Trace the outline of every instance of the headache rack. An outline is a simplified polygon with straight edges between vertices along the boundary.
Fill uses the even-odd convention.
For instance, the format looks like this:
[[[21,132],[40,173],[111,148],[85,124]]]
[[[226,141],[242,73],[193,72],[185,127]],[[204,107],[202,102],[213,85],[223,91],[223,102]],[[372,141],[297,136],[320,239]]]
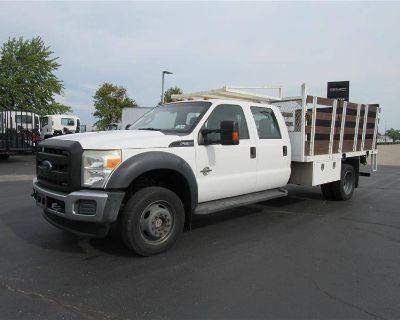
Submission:
[[[304,83],[301,87],[301,96],[295,97],[283,97],[281,86],[238,87],[226,86],[220,89],[198,92],[188,94],[172,95],[173,99],[232,99],[271,104],[279,108],[285,120],[291,141],[292,151],[292,161],[299,162],[306,162],[321,161],[331,159],[339,159],[343,157],[351,157],[371,155],[372,159],[372,170],[376,172],[377,166],[376,156],[377,152],[376,146],[378,122],[380,109],[378,104],[362,104],[308,95],[306,86]],[[260,93],[261,90],[276,90],[278,94],[273,96]]]

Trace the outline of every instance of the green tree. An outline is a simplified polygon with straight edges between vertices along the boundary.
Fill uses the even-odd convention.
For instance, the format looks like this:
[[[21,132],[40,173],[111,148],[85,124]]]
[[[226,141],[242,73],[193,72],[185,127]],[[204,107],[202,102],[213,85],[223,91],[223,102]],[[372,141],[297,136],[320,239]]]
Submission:
[[[398,129],[394,129],[392,128],[386,131],[386,135],[393,139],[393,141],[395,141],[400,140],[400,130]]]
[[[52,57],[53,52],[44,43],[40,37],[36,37],[30,40],[24,40],[21,36],[19,39],[11,38],[3,44],[0,50],[0,109],[7,110],[15,110],[32,111],[42,115],[48,113],[63,113],[72,111],[70,107],[55,102],[54,95],[62,95],[64,86],[54,73],[61,66],[57,61],[58,57]]]
[[[44,115],[47,114],[63,114],[72,112],[72,108],[70,106],[66,105],[57,102],[53,102],[43,107],[42,106],[40,114]]]
[[[182,94],[183,92],[179,87],[175,86],[176,87],[171,87],[165,91],[164,96],[164,102],[167,103],[172,102],[172,100],[171,96],[174,94]]]
[[[109,83],[105,83],[99,87],[94,96],[94,103],[95,111],[93,115],[99,119],[96,123],[97,129],[103,130],[109,125],[121,121],[122,109],[128,107],[137,107],[136,102],[128,97],[126,88]]]

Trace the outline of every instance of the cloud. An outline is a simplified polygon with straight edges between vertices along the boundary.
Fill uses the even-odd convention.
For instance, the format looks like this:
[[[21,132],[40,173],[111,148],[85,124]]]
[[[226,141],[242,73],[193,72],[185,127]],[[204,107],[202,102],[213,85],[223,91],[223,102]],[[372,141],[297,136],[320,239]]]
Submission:
[[[151,106],[159,102],[161,87],[161,71],[166,69],[175,73],[166,78],[167,86],[178,85],[186,91],[196,91],[221,87],[226,84],[238,85],[283,84],[288,95],[298,95],[301,82],[307,82],[312,94],[326,95],[326,81],[339,80],[351,80],[351,100],[363,102],[380,102],[383,107],[382,118],[391,126],[400,128],[400,112],[397,106],[396,94],[399,90],[400,42],[397,32],[400,28],[400,3],[351,3],[333,2],[313,3],[211,2],[204,3],[194,2],[44,2],[0,2],[0,41],[4,42],[11,36],[23,36],[27,38],[40,35],[60,59],[62,66],[58,72],[66,87],[64,100],[73,106],[88,121],[92,121],[92,98],[99,85],[106,81],[127,87],[129,95],[143,106]]]

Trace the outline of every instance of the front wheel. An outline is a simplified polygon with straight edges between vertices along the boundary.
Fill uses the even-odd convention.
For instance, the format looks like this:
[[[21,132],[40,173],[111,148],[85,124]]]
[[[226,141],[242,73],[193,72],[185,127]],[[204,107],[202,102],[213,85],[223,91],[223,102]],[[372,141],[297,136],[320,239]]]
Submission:
[[[163,252],[172,247],[183,230],[185,215],[183,205],[179,197],[173,192],[168,189],[160,187],[146,187],[133,194],[127,203],[119,219],[119,227],[122,238],[125,244],[139,255],[148,256]]]

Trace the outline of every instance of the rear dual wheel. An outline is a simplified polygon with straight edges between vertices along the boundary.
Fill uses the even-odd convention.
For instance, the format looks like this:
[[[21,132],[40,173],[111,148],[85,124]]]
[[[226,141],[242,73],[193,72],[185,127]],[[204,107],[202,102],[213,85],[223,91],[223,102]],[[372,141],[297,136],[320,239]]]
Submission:
[[[350,199],[354,193],[356,177],[355,176],[355,171],[352,165],[346,164],[342,164],[341,179],[333,182],[321,185],[321,190],[323,194],[326,199],[331,200],[345,201]]]

